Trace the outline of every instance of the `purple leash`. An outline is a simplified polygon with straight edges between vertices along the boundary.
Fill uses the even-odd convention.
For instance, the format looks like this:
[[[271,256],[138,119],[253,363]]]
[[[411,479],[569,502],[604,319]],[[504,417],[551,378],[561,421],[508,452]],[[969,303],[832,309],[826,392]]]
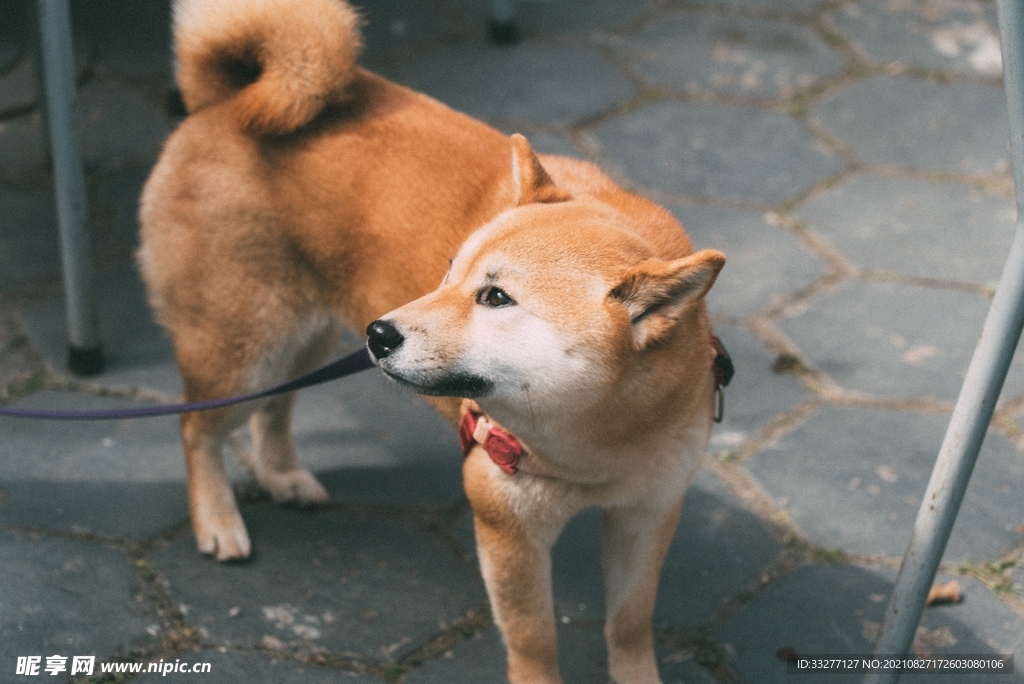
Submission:
[[[288,392],[323,383],[369,369],[374,365],[365,346],[353,352],[338,358],[319,368],[269,389],[250,394],[204,401],[104,410],[65,411],[0,407],[0,416],[49,420],[103,420],[150,417],[213,409],[228,406]]]

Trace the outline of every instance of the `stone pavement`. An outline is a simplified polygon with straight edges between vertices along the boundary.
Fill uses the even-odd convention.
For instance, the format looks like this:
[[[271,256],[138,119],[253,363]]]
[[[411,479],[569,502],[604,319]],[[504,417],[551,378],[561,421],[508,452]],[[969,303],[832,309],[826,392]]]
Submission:
[[[367,65],[511,132],[525,132],[538,149],[593,159],[626,185],[665,203],[687,225],[696,245],[721,248],[730,260],[709,298],[718,331],[739,369],[664,569],[656,614],[658,650],[664,682],[767,683],[789,681],[778,648],[804,653],[867,653],[873,641],[939,444],[1011,238],[1015,214],[993,2],[975,0],[518,0],[523,40],[510,48],[487,44],[485,0],[366,0]],[[183,466],[174,418],[74,425],[0,419],[0,682],[64,681],[74,655],[97,657],[95,681],[161,682],[161,674],[99,676],[100,663],[210,664],[211,674],[167,674],[177,682],[401,682],[413,684],[503,681],[504,656],[476,569],[469,512],[460,488],[458,447],[450,430],[424,406],[370,373],[303,393],[297,413],[297,446],[331,493],[332,504],[312,511],[272,505],[235,471],[256,555],[247,563],[218,564],[197,553],[187,522]],[[66,371],[55,221],[25,0],[0,3],[0,401],[20,406],[107,407],[175,397],[180,390],[168,343],[151,319],[132,263],[138,191],[174,119],[166,113],[170,71],[166,1],[80,0],[74,4],[84,154],[108,372],[78,379]],[[960,581],[964,601],[927,609],[914,649],[919,653],[1024,653],[1024,363],[1014,365],[945,558],[941,578]],[[584,514],[567,529],[554,554],[561,655],[567,683],[606,682],[596,516]],[[1023,682],[1016,675],[906,677],[934,682]],[[42,655],[41,676],[17,676],[17,658]],[[67,669],[52,676],[43,669],[51,655],[68,657]],[[858,680],[803,675],[800,682]]]

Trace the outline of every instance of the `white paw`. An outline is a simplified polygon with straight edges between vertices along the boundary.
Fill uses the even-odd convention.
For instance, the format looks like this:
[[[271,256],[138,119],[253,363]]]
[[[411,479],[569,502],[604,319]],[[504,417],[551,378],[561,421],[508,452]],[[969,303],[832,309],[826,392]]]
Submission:
[[[207,520],[195,525],[195,531],[198,548],[200,552],[214,556],[219,561],[235,560],[248,558],[251,552],[251,542],[240,514],[236,513],[212,516]]]
[[[275,501],[281,503],[289,502],[305,505],[325,504],[329,499],[327,492],[311,473],[303,469],[296,469],[290,471],[274,473],[265,473],[260,481],[260,485],[269,492]]]

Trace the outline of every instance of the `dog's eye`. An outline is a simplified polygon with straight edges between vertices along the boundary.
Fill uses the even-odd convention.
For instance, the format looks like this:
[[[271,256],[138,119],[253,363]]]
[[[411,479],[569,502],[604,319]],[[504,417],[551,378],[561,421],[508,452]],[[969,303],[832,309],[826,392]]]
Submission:
[[[509,306],[516,303],[503,289],[493,286],[489,286],[480,291],[477,299],[480,304],[494,308]]]

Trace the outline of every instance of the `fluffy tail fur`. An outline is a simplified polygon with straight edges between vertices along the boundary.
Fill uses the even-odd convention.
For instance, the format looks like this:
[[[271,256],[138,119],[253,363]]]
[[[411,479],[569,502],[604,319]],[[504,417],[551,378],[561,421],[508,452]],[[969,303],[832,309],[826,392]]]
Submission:
[[[361,46],[359,33],[360,17],[344,0],[177,0],[174,9],[174,36],[177,65],[177,80],[189,113],[229,99],[240,128],[253,135],[281,135],[307,124],[329,103],[344,101]]]

